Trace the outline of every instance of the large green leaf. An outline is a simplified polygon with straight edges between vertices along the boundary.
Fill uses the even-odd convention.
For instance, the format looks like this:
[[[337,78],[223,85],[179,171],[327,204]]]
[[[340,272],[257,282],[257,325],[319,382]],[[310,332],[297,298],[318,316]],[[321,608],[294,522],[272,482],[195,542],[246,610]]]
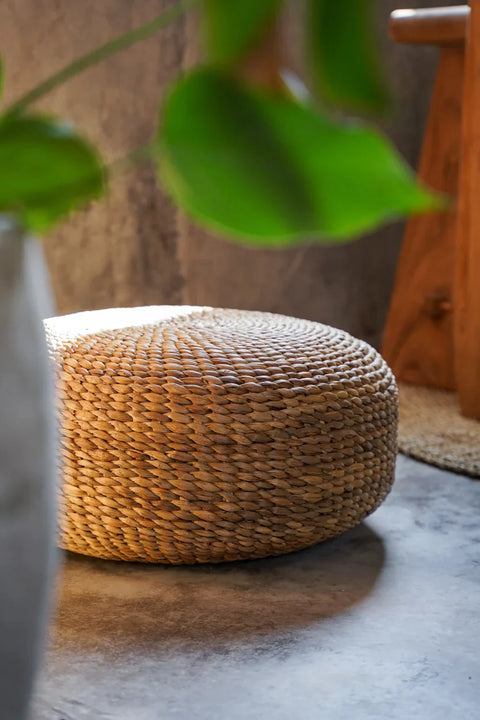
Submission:
[[[5,116],[0,122],[0,213],[15,213],[27,228],[36,232],[45,232],[57,221],[90,200],[101,195],[104,188],[103,170],[98,154],[86,140],[78,136],[71,126],[54,119],[39,115],[13,115]]]
[[[212,61],[226,65],[233,63],[240,58],[246,55],[256,42],[260,41],[282,4],[283,0],[204,0],[203,5],[204,28],[209,54]]]
[[[388,100],[378,43],[373,20],[373,11],[376,0],[308,0],[306,20],[308,59],[313,82],[324,98],[329,102],[347,109],[378,112],[384,108]]]
[[[292,100],[264,96],[247,88],[229,77],[213,70],[201,70],[184,77],[174,88],[166,104],[158,137],[160,177],[177,203],[202,223],[229,236],[262,245],[286,245],[312,238],[325,241],[348,239],[393,218],[438,207],[438,199],[416,183],[413,174],[384,137],[368,127],[358,124],[336,124]]]

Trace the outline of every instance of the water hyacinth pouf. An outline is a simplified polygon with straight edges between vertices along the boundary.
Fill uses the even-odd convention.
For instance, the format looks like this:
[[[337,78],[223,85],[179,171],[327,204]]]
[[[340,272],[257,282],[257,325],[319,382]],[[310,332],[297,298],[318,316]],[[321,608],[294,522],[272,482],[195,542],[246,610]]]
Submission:
[[[60,442],[60,545],[65,549],[101,558],[178,564],[227,561],[276,555],[306,547],[339,534],[359,523],[382,502],[393,484],[397,423],[397,389],[391,372],[377,351],[346,333],[314,322],[266,313],[194,307],[155,306],[89,312],[49,319],[45,323],[50,352],[56,369]]]

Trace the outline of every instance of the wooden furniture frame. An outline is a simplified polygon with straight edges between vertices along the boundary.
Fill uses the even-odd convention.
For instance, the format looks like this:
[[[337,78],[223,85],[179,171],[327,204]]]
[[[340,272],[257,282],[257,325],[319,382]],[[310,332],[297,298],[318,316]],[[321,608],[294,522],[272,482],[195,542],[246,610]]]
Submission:
[[[480,42],[480,0],[472,0],[471,5],[421,10],[401,10],[393,13],[391,19],[391,36],[396,42],[434,45],[440,48],[439,63],[424,140],[419,169],[419,179],[437,190],[457,198],[449,212],[413,217],[407,224],[394,290],[384,336],[383,353],[399,379],[416,384],[457,390],[462,411],[467,416],[480,419]]]

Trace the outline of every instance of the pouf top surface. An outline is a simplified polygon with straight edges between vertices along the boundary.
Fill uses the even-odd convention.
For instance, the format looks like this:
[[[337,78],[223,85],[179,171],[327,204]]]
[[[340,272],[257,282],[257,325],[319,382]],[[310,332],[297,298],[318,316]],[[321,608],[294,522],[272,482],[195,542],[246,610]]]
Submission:
[[[54,349],[61,346],[64,357],[83,349],[85,370],[96,376],[106,374],[134,375],[138,377],[171,377],[173,381],[187,377],[213,389],[216,384],[234,388],[239,383],[254,391],[256,385],[285,390],[308,386],[317,391],[328,383],[330,389],[356,385],[359,381],[364,385],[369,375],[385,374],[385,365],[380,355],[367,344],[342,331],[316,322],[263,312],[188,306],[149,306],[130,308],[116,308],[86,312],[52,318],[45,321],[50,347]],[[109,362],[116,357],[123,362]]]

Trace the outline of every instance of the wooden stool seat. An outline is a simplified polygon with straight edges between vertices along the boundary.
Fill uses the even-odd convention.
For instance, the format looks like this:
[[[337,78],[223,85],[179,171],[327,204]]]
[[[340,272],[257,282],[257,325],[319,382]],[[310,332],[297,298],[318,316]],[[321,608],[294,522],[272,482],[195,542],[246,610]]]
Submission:
[[[466,35],[467,22],[471,9],[465,5],[458,6],[412,10],[411,9],[394,11],[391,15],[390,28],[390,34],[393,40],[398,43],[429,45],[434,45],[438,46],[464,43]]]

